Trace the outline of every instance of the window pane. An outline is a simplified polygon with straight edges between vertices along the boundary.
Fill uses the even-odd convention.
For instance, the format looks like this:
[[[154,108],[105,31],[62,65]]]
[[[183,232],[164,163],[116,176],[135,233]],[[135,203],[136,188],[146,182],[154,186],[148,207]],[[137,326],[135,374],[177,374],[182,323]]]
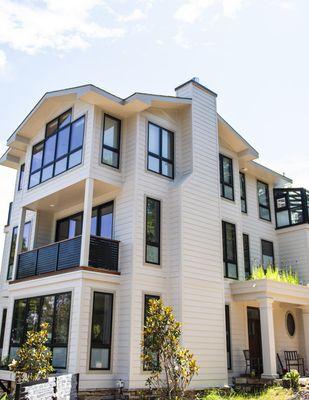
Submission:
[[[22,245],[22,251],[28,251],[30,248],[31,230],[31,222],[28,222],[24,224],[23,240]]]
[[[274,254],[273,243],[269,241],[263,240],[262,241],[262,259],[263,265],[265,268],[270,265],[274,265]]]
[[[149,128],[148,145],[148,150],[153,153],[159,155],[160,153],[160,128],[152,124],[149,124]]]
[[[69,325],[70,316],[71,298],[70,294],[66,293],[64,294],[56,295],[56,306],[55,304],[56,310],[54,324],[54,332],[53,345],[67,345],[68,341]]]
[[[154,199],[148,198],[147,197],[146,216],[146,228],[147,242],[155,243],[159,243],[160,233],[160,202]]]
[[[58,120],[56,117],[56,119],[50,122],[46,125],[46,137],[48,137],[50,136],[57,131],[58,127]]]
[[[173,176],[173,168],[172,164],[164,161],[162,161],[162,174],[166,176],[171,177]]]
[[[291,210],[291,222],[294,226],[294,224],[302,223],[303,221],[303,210],[301,209],[297,210]]]
[[[269,200],[268,197],[268,186],[265,184],[261,182],[258,182],[258,192],[259,204],[263,205],[267,207],[268,207]]]
[[[32,158],[31,168],[31,172],[35,171],[41,168],[42,164],[43,148],[44,144],[43,143],[39,143],[33,147]]]
[[[52,364],[54,368],[64,369],[66,368],[67,354],[67,348],[65,347],[54,347],[53,349],[52,360]]]
[[[117,168],[118,166],[118,153],[115,152],[107,149],[105,148],[103,148],[103,163],[109,165],[110,165]]]
[[[57,241],[61,241],[67,239],[68,239],[69,231],[69,220],[63,220],[57,222],[57,235],[56,239]]]
[[[55,171],[54,175],[57,175],[63,172],[68,168],[66,168],[67,166],[67,157],[63,158],[65,159],[61,159],[61,160],[56,162],[55,167]]]
[[[44,156],[43,165],[46,165],[54,161],[55,154],[56,136],[57,135],[54,135],[50,137],[45,141]]]
[[[91,227],[91,235],[95,235],[96,237],[97,233],[97,217],[98,209],[94,209],[95,210],[92,210]]]
[[[238,275],[237,274],[237,266],[236,264],[228,263],[227,266],[228,277],[231,278],[237,279]]]
[[[232,184],[233,180],[232,175],[232,160],[225,157],[223,157],[223,181],[226,183]]]
[[[148,156],[148,169],[155,172],[159,173],[160,171],[160,162],[158,158],[155,158],[151,156]]]
[[[288,210],[284,210],[286,211],[277,212],[277,226],[279,227],[288,226],[289,224],[289,214]]]
[[[110,350],[107,348],[103,348],[101,349],[97,348],[93,348],[91,351],[91,361],[90,368],[95,369],[108,369],[109,367],[109,354]]]
[[[225,185],[224,186],[224,196],[225,198],[233,200],[233,188],[229,186]]]
[[[84,118],[81,118],[76,121],[72,123],[71,132],[70,151],[71,151],[80,147],[83,145],[84,124]]]
[[[44,168],[42,171],[42,176],[41,181],[43,182],[49,179],[53,176],[53,168],[54,168],[53,164],[49,166]]]
[[[169,132],[165,130],[162,130],[162,155],[163,157],[168,159],[171,160],[173,156],[172,141],[172,134]]]
[[[2,351],[4,339],[4,336],[6,323],[7,309],[3,309],[2,314],[1,328],[0,335],[0,358],[2,355]]]
[[[59,121],[59,125],[58,129],[62,128],[63,127],[69,123],[71,122],[71,115],[72,111],[70,110],[66,112],[61,115],[60,114]]]
[[[100,235],[101,237],[110,238],[110,239],[112,238],[113,222],[113,213],[111,212],[100,216],[102,217],[101,218],[101,228]]]
[[[26,164],[22,164],[20,168],[19,178],[18,189],[19,190],[21,190],[23,186],[24,175],[25,165]]]
[[[235,258],[235,245],[234,247],[235,241],[235,230],[233,225],[231,224],[226,224],[226,249],[227,259],[230,260],[234,260]]]
[[[93,313],[92,322],[92,346],[98,347],[103,345],[107,346],[111,344],[112,315],[113,294],[100,293],[96,292],[94,295]]]
[[[79,151],[72,153],[69,157],[69,167],[67,168],[73,168],[75,166],[80,164],[82,160],[82,150],[79,150]]]
[[[69,219],[68,238],[73,238],[81,234],[82,230],[82,215],[80,214],[77,215]]]
[[[147,245],[146,248],[146,262],[148,262],[158,264],[159,262],[159,248],[155,246]]]
[[[259,208],[260,210],[260,217],[263,219],[270,220],[270,210],[267,208],[261,207]]]
[[[115,149],[119,149],[119,141],[120,123],[119,121],[111,118],[107,116],[105,116],[104,123],[104,145],[115,148]]]
[[[48,343],[51,343],[52,337],[53,322],[54,304],[55,296],[45,296],[44,299],[42,309],[41,319],[41,323],[48,323]]]
[[[58,132],[58,136],[57,147],[56,157],[57,159],[68,153],[69,141],[70,127],[68,127]]]
[[[14,305],[14,309],[12,325],[11,342],[11,344],[18,344],[18,345],[22,342],[24,329],[25,319],[26,305],[26,301],[27,300],[24,299],[20,300],[16,300]]]
[[[250,276],[251,270],[250,254],[249,241],[249,237],[247,234],[243,234],[243,243],[244,259],[245,275],[247,279]]]
[[[12,235],[10,252],[9,259],[9,263],[7,277],[8,280],[12,279],[12,272],[14,264],[15,252],[16,246],[17,234],[18,228],[16,227],[14,227],[12,231]]]
[[[40,171],[36,173],[31,175],[30,177],[29,186],[30,188],[35,186],[39,184],[40,182],[40,177],[41,173]]]
[[[40,299],[41,298],[30,298],[28,301],[28,309],[26,317],[26,331],[35,330],[38,328],[39,315]]]

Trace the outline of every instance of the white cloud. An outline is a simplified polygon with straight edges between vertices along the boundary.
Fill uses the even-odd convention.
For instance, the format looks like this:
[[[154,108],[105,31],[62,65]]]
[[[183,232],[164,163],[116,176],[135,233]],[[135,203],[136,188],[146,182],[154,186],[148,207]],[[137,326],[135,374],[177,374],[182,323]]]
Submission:
[[[4,51],[0,49],[0,71],[4,69],[7,63],[7,59],[6,55]]]
[[[235,18],[236,17],[238,12],[243,8],[245,1],[246,0],[223,0],[222,3],[223,8],[223,12],[224,16],[231,18]]]
[[[69,50],[75,48],[87,48],[91,39],[99,38],[106,39],[104,38],[115,39],[121,37],[124,33],[123,29],[104,26],[94,21],[91,14],[96,7],[105,5],[102,0],[45,0],[41,1],[31,0],[25,2],[9,0],[0,0],[0,43],[6,44],[15,49],[23,51],[29,54],[34,54],[45,49]]]
[[[138,9],[134,9],[131,14],[125,15],[121,15],[118,17],[118,21],[123,22],[129,22],[141,20],[146,19],[147,17],[146,13],[145,13],[140,9],[136,8]]]

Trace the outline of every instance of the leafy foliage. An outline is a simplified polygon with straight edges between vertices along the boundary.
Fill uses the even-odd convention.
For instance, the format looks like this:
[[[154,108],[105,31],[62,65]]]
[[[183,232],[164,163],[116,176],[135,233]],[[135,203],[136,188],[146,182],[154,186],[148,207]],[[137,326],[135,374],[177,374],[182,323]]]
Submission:
[[[53,368],[51,364],[52,354],[48,347],[45,345],[48,339],[48,323],[44,323],[40,325],[41,331],[36,331],[32,330],[27,332],[27,337],[26,341],[17,352],[17,360],[13,359],[9,366],[10,370],[16,373],[16,378],[17,382],[24,382],[35,381],[47,378],[49,374],[53,372]]]
[[[152,299],[149,302],[148,315],[146,319],[146,324],[144,328],[144,339],[142,343],[142,357],[144,364],[151,373],[146,383],[150,390],[154,390],[157,399],[182,399],[184,394],[194,375],[197,374],[199,369],[192,353],[187,349],[180,346],[181,330],[181,324],[176,321],[171,307],[164,306],[162,300]]]
[[[272,267],[274,266],[269,265],[265,271],[264,267],[261,265],[256,267],[255,267],[252,272],[250,279],[253,280],[267,279],[279,282],[289,283],[292,284],[297,285],[301,282],[299,282],[299,278],[296,272],[293,271],[291,267],[289,269],[285,270],[281,270],[277,267]]]
[[[204,397],[202,397],[202,400],[275,400],[273,399],[280,400],[290,400],[294,394],[291,390],[287,390],[280,387],[274,387],[262,391],[251,394],[252,393],[238,393],[233,390],[227,393],[225,393],[217,389],[211,391]]]
[[[286,373],[283,378],[284,381],[289,381],[290,383],[290,387],[296,390],[299,388],[299,383],[300,375],[298,371],[296,370],[291,370],[291,371]]]

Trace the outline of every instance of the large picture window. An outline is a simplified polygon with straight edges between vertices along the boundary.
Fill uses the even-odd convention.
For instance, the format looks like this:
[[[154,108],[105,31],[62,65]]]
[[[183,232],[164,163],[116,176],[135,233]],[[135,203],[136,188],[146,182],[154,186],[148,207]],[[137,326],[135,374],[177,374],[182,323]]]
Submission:
[[[67,353],[69,334],[70,313],[71,303],[71,292],[58,294],[15,300],[14,306],[10,344],[10,350],[9,354],[11,359],[15,357],[18,349],[25,341],[27,331],[32,330],[38,330],[41,323],[45,322],[49,324],[48,331],[48,341],[46,345],[49,347],[52,353],[52,364],[55,369],[65,369],[67,365]]]
[[[160,212],[161,214],[160,205],[160,201],[158,200],[147,197],[146,200],[146,241],[145,262],[155,264],[160,264]]]
[[[265,183],[260,181],[257,181],[258,200],[259,206],[259,217],[264,220],[271,221],[270,201],[269,198],[269,188],[268,184]]]
[[[7,310],[5,307],[2,312],[2,318],[0,332],[0,359],[1,361],[3,350],[4,336],[5,332],[6,320],[7,314]]]
[[[220,179],[221,193],[221,197],[225,198],[229,200],[234,200],[234,190],[233,169],[233,163],[232,159],[228,157],[221,154],[219,155],[220,163]]]
[[[111,366],[111,353],[112,331],[113,300],[113,294],[108,293],[94,292],[93,301],[93,310],[92,319],[91,338],[90,361],[90,370],[109,370]]]
[[[247,206],[246,189],[246,177],[244,173],[240,172],[239,174],[240,184],[241,202],[241,210],[243,213],[247,213]]]
[[[154,368],[150,368],[152,367],[157,368],[159,365],[158,354],[152,354],[148,351],[146,347],[144,347],[144,354],[146,354],[151,358],[151,362],[144,362],[143,365],[143,370],[146,371],[150,371]],[[146,321],[149,314],[150,301],[153,300],[159,300],[161,296],[155,295],[146,294],[144,298],[144,326],[146,326]]]
[[[39,143],[33,146],[29,182],[29,189],[78,165],[82,162],[82,154],[84,135],[85,116],[83,116],[71,123],[71,110],[68,111],[46,125],[46,132],[45,139]]]
[[[120,149],[120,142],[121,122],[120,120],[105,114],[104,117],[103,135],[102,158],[102,163],[113,167],[119,169]]]
[[[174,177],[174,133],[163,128],[159,126],[149,122],[148,127],[148,147],[147,168],[151,171],[173,179]]]
[[[225,314],[226,332],[226,339],[227,357],[227,364],[228,370],[231,370],[232,368],[231,346],[231,339],[230,320],[230,310],[229,305],[225,305]]]
[[[227,278],[238,279],[237,251],[236,232],[236,225],[223,221],[222,223],[223,243],[223,258],[225,269],[225,277]]]
[[[275,265],[274,252],[273,242],[265,240],[261,240],[262,252],[262,263],[265,269],[266,268],[269,266],[273,266]]]

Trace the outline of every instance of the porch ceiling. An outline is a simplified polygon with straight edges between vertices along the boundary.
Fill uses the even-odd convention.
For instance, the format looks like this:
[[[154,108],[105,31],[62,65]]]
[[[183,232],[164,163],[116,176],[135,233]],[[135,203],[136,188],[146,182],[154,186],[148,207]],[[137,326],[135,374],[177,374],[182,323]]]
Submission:
[[[295,285],[263,279],[264,280],[253,280],[231,283],[231,292],[235,301],[257,301],[266,297],[271,298],[275,301],[285,303],[293,304],[301,306],[309,306],[309,286]]]

